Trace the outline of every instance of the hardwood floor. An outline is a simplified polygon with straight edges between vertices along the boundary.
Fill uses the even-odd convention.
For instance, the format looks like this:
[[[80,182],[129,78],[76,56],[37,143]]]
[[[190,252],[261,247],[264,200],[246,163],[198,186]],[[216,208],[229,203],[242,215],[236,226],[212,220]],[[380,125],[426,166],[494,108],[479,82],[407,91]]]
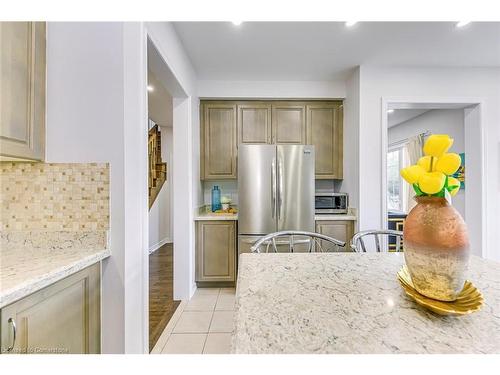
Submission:
[[[165,244],[149,256],[149,347],[151,351],[159,337],[181,301],[173,301],[173,248],[172,244]]]

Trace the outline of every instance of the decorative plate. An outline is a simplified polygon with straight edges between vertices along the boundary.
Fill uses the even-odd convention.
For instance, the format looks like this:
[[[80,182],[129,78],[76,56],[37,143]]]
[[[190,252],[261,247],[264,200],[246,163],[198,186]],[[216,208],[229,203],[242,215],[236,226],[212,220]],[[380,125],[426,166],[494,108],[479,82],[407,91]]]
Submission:
[[[472,313],[479,310],[482,306],[483,302],[483,297],[481,293],[470,281],[466,281],[462,290],[455,301],[449,302],[435,300],[427,297],[419,293],[415,288],[406,265],[404,265],[398,273],[398,278],[406,294],[419,304],[440,315],[464,315]]]

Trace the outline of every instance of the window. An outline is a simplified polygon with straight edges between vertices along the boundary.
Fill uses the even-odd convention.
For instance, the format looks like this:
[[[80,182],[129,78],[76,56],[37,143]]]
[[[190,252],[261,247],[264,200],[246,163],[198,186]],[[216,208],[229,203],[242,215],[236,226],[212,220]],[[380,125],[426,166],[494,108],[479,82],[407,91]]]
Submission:
[[[404,197],[405,191],[402,179],[400,176],[400,171],[404,165],[404,146],[401,147],[390,149],[387,155],[387,206],[389,211],[401,212],[405,212],[405,201]]]

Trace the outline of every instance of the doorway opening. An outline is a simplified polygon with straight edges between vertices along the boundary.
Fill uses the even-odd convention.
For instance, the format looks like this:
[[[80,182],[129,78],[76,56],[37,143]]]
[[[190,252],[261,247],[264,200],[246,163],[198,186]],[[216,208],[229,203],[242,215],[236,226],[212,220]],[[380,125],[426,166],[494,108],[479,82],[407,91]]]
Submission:
[[[173,232],[173,128],[173,97],[159,77],[154,64],[156,50],[152,44],[148,42],[148,146],[148,201],[149,211],[148,215],[149,249],[149,351],[151,351],[180,303],[174,299],[174,275]]]
[[[485,185],[483,170],[483,132],[480,120],[480,103],[438,102],[383,101],[383,139],[382,198],[383,214],[382,221],[385,229],[403,230],[406,217],[415,204],[413,189],[400,176],[400,169],[415,164],[422,155],[422,146],[431,134],[447,134],[455,140],[449,151],[460,155],[462,164],[456,177],[461,181],[461,188],[452,199],[452,204],[463,217],[468,227],[472,253],[481,256],[485,235],[482,223],[484,219],[485,209],[483,189]],[[392,244],[387,244],[390,250]]]

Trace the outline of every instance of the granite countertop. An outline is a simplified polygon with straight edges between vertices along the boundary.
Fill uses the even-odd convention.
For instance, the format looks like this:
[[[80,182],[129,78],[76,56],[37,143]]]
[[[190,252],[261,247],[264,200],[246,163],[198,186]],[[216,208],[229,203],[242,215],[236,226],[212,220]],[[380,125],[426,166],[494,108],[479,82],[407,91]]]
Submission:
[[[217,214],[212,212],[209,205],[199,206],[195,211],[194,218],[195,221],[214,220],[238,220],[238,213],[233,214],[229,213],[219,213]],[[237,210],[237,206],[231,205],[231,208]]]
[[[357,219],[355,215],[351,213],[346,213],[348,214],[316,214],[315,217],[315,221],[341,221],[345,220],[348,221],[356,221]]]
[[[349,221],[356,221],[357,219],[356,212],[357,212],[355,208],[349,208],[347,213],[343,214],[315,214],[315,221],[340,221],[344,220]]]
[[[215,214],[211,212],[205,212],[201,213],[195,214],[194,219],[195,221],[212,220],[238,220],[238,214]]]
[[[397,280],[396,273],[404,263],[404,255],[395,253],[350,253],[296,254],[242,254],[240,258],[236,300],[235,328],[232,339],[232,353],[456,353],[500,353],[500,263],[473,256],[470,263],[469,278],[484,295],[484,304],[480,311],[466,316],[456,317],[443,317],[428,311],[406,296]]]
[[[195,214],[194,219],[195,221],[210,220],[238,220],[238,214],[215,214],[211,212],[204,212]],[[320,214],[315,215],[315,221],[335,221],[340,220],[338,221],[346,220],[350,221],[353,220],[357,220],[356,216],[351,213],[346,214]]]
[[[47,239],[40,240],[41,235],[32,233],[22,234],[18,233],[2,234],[2,246],[0,250],[0,309],[24,297],[106,258],[110,256],[110,250],[103,243],[104,239],[101,234],[96,235],[82,234],[78,236],[68,236],[67,234],[55,232],[46,236],[52,237],[57,235],[64,240],[59,242],[50,240],[51,246],[44,246]],[[36,243],[32,242],[30,238],[36,238]]]

